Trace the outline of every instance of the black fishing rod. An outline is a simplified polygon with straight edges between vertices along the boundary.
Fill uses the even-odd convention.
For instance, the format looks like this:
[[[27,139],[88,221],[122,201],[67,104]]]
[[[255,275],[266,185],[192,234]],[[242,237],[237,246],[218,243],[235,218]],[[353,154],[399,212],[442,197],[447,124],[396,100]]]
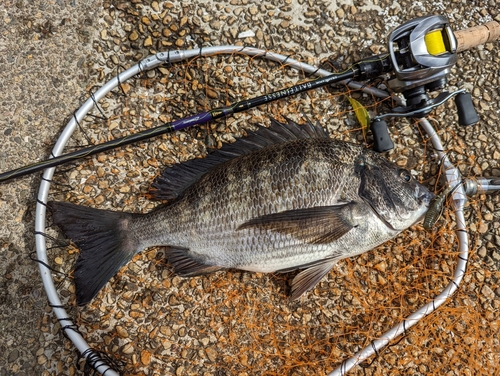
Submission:
[[[388,54],[369,59],[353,64],[348,70],[298,84],[291,87],[253,98],[242,100],[230,105],[214,109],[174,121],[162,124],[162,125],[103,143],[82,148],[78,150],[9,171],[0,174],[0,182],[4,182],[49,168],[57,166],[106,151],[134,143],[196,125],[202,124],[284,98],[321,87],[352,79],[363,80],[378,76],[391,70],[391,66]]]

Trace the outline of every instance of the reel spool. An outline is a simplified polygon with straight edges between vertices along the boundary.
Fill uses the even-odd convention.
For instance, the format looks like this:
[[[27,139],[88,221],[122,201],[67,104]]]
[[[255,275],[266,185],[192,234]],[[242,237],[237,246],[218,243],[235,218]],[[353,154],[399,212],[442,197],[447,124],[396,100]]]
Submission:
[[[389,36],[388,44],[391,62],[396,77],[387,82],[392,91],[404,93],[408,90],[426,85],[433,91],[443,86],[451,67],[457,62],[457,40],[445,16],[428,16],[414,19],[407,22],[395,29]]]

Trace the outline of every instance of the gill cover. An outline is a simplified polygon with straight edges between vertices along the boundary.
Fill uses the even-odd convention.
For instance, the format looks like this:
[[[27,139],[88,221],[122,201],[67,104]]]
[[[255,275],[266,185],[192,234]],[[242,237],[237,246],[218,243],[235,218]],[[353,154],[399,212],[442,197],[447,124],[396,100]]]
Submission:
[[[355,173],[360,179],[360,183],[358,193],[359,197],[363,199],[386,225],[393,230],[399,231],[407,227],[406,222],[413,211],[419,207],[419,201],[415,195],[418,183],[414,180],[409,172],[403,169],[398,169],[390,166],[381,159],[377,163],[383,162],[380,167],[374,164],[369,164],[369,159],[364,156],[360,156],[356,162],[355,169]]]

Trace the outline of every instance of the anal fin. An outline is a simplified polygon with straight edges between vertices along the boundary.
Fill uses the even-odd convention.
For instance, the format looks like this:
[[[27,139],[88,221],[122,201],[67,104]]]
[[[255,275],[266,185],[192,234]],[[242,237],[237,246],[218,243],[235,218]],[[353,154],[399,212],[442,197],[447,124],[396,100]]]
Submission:
[[[172,265],[174,272],[180,276],[185,277],[189,277],[211,273],[221,269],[221,267],[204,263],[202,260],[198,259],[194,256],[189,254],[189,249],[185,248],[177,247],[168,247],[166,257],[168,262]]]

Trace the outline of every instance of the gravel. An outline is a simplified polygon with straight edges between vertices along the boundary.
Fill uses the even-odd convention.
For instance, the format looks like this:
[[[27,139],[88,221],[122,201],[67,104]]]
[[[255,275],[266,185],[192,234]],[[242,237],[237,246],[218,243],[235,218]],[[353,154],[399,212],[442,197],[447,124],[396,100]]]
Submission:
[[[453,216],[446,210],[436,233],[427,233],[420,227],[365,255],[339,263],[324,281],[302,301],[288,302],[285,295],[291,276],[258,274],[233,271],[189,279],[175,277],[164,263],[162,249],[145,252],[127,265],[90,306],[76,309],[71,279],[54,273],[60,295],[85,338],[95,347],[122,363],[126,374],[206,374],[324,374],[424,303],[450,279],[455,266]],[[82,0],[77,2],[4,0],[0,12],[0,138],[0,172],[46,158],[61,128],[94,87],[153,52],[228,44],[258,46],[316,63],[330,58],[342,67],[365,56],[384,51],[387,34],[404,20],[431,13],[447,14],[456,30],[500,18],[497,3],[452,1],[445,5],[429,1],[271,1],[255,3],[245,0],[187,2]],[[498,370],[500,347],[498,340],[500,281],[500,199],[483,194],[469,203],[466,213],[474,251],[463,284],[452,300],[364,369],[365,374],[495,374]],[[83,362],[49,307],[39,274],[39,265],[30,259],[34,250],[34,214],[39,174],[0,184],[0,215],[4,224],[0,229],[0,354],[0,375],[83,375]],[[283,103],[193,130],[161,137],[161,141],[132,146],[71,165],[55,179],[62,184],[51,191],[52,197],[98,207],[145,212],[157,205],[146,198],[148,185],[161,167],[204,154],[208,147],[230,141],[244,133],[243,129],[263,121],[271,113],[306,113],[327,126],[336,137],[363,140],[361,132],[346,132],[356,122],[352,114],[330,119],[329,100],[324,101],[320,92],[298,98],[293,104]],[[146,78],[123,85],[123,92],[130,101],[118,108],[121,97],[109,96],[101,106],[109,122],[86,120],[87,137],[99,141],[114,137],[259,92],[269,90],[262,82],[272,82],[279,88],[301,79],[298,73],[273,68],[271,77],[265,77],[270,67],[256,60],[251,64],[236,55],[231,61],[214,60],[215,70],[200,61],[174,73],[186,79],[173,81],[170,66],[146,74]],[[432,113],[451,160],[458,164],[464,176],[500,176],[499,102],[500,56],[497,41],[462,54],[448,81],[449,89],[465,87],[471,93],[482,122],[469,128],[458,128],[456,110],[452,101]],[[421,162],[432,156],[431,147],[414,145],[422,140],[411,121],[404,121],[391,128],[397,148],[388,156],[400,165],[415,170],[430,187],[440,188],[438,163]],[[48,250],[52,267],[69,274],[78,252],[69,246]],[[71,145],[85,144],[85,137],[79,132]],[[207,72],[196,84],[187,76]],[[165,104],[169,93],[179,99]],[[51,228],[47,233],[58,238],[58,232]],[[381,104],[372,111],[388,110]]]

